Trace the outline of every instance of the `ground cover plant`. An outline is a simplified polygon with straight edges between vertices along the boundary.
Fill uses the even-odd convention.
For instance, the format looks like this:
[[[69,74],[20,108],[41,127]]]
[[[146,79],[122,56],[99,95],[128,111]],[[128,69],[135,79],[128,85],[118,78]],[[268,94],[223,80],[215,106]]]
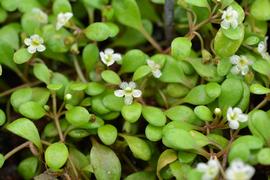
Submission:
[[[228,179],[226,180],[270,179],[270,114],[269,107],[270,59],[267,46],[267,35],[270,17],[270,0],[81,0],[0,0],[0,62],[1,66],[0,91],[0,179],[33,179],[37,180],[62,179],[72,180],[83,179],[112,180],[152,180],[156,179],[201,180]]]

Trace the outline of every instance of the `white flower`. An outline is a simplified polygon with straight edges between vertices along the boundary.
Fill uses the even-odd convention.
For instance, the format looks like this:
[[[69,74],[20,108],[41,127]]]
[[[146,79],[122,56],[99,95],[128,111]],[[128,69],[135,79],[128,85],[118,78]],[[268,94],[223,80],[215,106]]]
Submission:
[[[39,22],[44,24],[48,23],[48,15],[38,8],[33,8],[32,11]]]
[[[209,161],[206,163],[198,163],[196,169],[201,172],[203,173],[202,178],[202,180],[212,180],[217,176],[219,172],[220,166],[219,162],[216,157],[211,157]]]
[[[220,115],[222,111],[221,110],[220,108],[215,108],[214,111],[215,116],[216,115]]]
[[[248,73],[249,69],[249,65],[253,64],[252,63],[252,61],[250,61],[247,57],[243,55],[239,56],[238,55],[234,55],[230,57],[230,60],[233,65],[234,63],[234,65],[231,70],[232,75],[233,74],[237,74],[241,73],[241,75],[246,75]]]
[[[110,66],[116,62],[120,62],[122,58],[121,56],[122,55],[118,53],[114,53],[114,50],[109,48],[108,48],[103,52],[101,51],[100,53],[101,61],[108,66]]]
[[[59,13],[57,16],[56,30],[59,30],[60,29],[67,24],[68,21],[72,18],[73,14],[71,12],[67,12],[65,13]]]
[[[116,90],[114,92],[115,96],[120,97],[124,97],[124,100],[125,104],[129,105],[132,104],[133,101],[133,97],[137,98],[141,96],[142,94],[143,93],[139,90],[134,88],[136,88],[136,83],[131,81],[132,82],[126,83],[128,82],[123,82],[120,84],[120,88],[122,89]]]
[[[162,74],[160,70],[161,66],[160,68],[160,65],[151,60],[148,59],[147,62],[147,64],[150,68],[154,77],[156,78],[160,78]]]
[[[247,180],[251,179],[255,172],[255,169],[251,166],[247,164],[244,164],[241,160],[237,159],[239,160],[233,160],[233,161],[230,166],[226,171],[226,180]]]
[[[31,36],[29,37],[31,38],[26,38],[24,41],[25,45],[26,45],[29,47],[27,48],[28,52],[32,54],[36,52],[36,51],[41,52],[45,51],[46,47],[43,45],[44,41],[43,40],[39,35],[35,34]]]
[[[229,107],[227,111],[227,119],[229,123],[229,127],[232,129],[238,129],[239,127],[239,122],[246,122],[248,119],[248,115],[243,113],[241,109],[237,107],[235,107],[235,108]]]
[[[267,51],[267,43],[268,37],[266,36],[264,40],[264,41],[259,42],[257,49],[259,53],[260,53],[263,58],[267,58],[269,55]]]
[[[222,18],[221,27],[224,29],[229,29],[231,26],[234,30],[238,25],[238,18],[239,16],[237,11],[235,10],[230,6],[224,11],[223,10]]]
[[[65,95],[65,99],[68,100],[70,100],[72,98],[72,94],[68,93]]]

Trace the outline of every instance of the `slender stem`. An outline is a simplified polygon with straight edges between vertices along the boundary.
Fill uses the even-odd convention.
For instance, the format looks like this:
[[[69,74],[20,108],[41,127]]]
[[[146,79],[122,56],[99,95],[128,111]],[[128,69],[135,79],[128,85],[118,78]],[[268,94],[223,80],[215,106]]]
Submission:
[[[160,95],[161,96],[164,103],[165,108],[168,109],[169,106],[168,103],[167,99],[163,92],[159,89],[158,90],[158,91]]]
[[[78,60],[75,55],[72,55],[72,59],[75,67],[75,69],[79,77],[82,82],[87,82],[86,78],[84,76],[82,71],[78,62]]]
[[[140,31],[144,36],[150,43],[152,46],[160,52],[162,52],[162,49],[158,43],[153,39],[151,35],[149,35],[149,34],[144,28],[143,26],[140,30]]]
[[[19,151],[27,147],[29,147],[29,146],[31,142],[29,141],[26,142],[18,146],[9,152],[4,156],[5,160],[9,159],[10,157]]]
[[[254,109],[254,110],[259,109],[266,105],[268,101],[268,98],[264,98],[263,101],[260,102]]]
[[[173,35],[173,27],[174,11],[174,0],[165,0],[164,10],[165,14],[164,18],[165,24],[165,34],[167,43],[170,43],[171,39],[172,41]]]
[[[0,92],[0,97],[2,97],[8,95],[17,90],[25,87],[29,87],[37,85],[43,83],[39,81],[36,81],[36,82],[24,84],[20,86],[18,86],[14,88],[8,90],[1,93]]]
[[[57,113],[57,107],[56,94],[57,93],[53,92],[52,93],[53,108],[54,120],[59,136],[60,140],[62,141],[60,142],[64,142],[64,138],[61,128],[59,120],[59,117]]]
[[[77,179],[79,177],[78,173],[74,164],[70,157],[68,157],[68,160],[74,173]]]

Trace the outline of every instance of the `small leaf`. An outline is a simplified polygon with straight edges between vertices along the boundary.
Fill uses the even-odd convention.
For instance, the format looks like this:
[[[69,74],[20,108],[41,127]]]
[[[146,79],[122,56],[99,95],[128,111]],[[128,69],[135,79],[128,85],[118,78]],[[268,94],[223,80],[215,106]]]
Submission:
[[[212,121],[213,119],[212,113],[207,106],[196,106],[194,110],[194,112],[201,120],[206,121]]]
[[[118,19],[119,22],[127,26],[140,30],[142,27],[141,17],[139,9],[135,0],[113,0],[112,5],[113,8],[117,19]]]
[[[62,84],[49,84],[48,83],[47,88],[52,91],[56,91],[60,90],[63,86]]]
[[[115,141],[117,137],[117,129],[113,126],[109,124],[107,124],[98,128],[98,136],[102,142],[106,145],[112,145]]]
[[[231,79],[227,79],[222,83],[221,88],[221,93],[218,100],[219,100],[219,107],[223,109],[224,109],[225,112],[226,110],[229,106],[234,106],[238,103],[242,96],[243,92],[243,87],[241,81],[242,80],[235,79],[229,78]]]
[[[185,0],[187,3],[195,6],[202,7],[209,7],[207,0]]]
[[[160,173],[161,170],[168,165],[173,162],[177,160],[177,154],[174,150],[170,149],[166,149],[168,150],[163,151],[159,157],[157,164],[157,175],[159,179],[162,179]]]
[[[260,149],[259,153],[257,154],[258,162],[263,165],[270,165],[270,148],[262,148],[264,149]]]
[[[32,96],[32,89],[30,88],[22,88],[20,89],[19,89],[13,92],[10,99],[12,106],[16,109],[18,109],[20,105],[27,102],[31,100]]]
[[[123,98],[119,97],[117,97],[113,94],[109,94],[105,96],[104,97],[102,101],[105,106],[109,109],[113,111],[121,111],[122,107],[124,106],[124,102]]]
[[[14,53],[13,59],[16,64],[22,64],[26,62],[31,59],[32,55],[33,54],[31,54],[26,50],[28,49],[22,48],[18,50]]]
[[[151,106],[143,106],[142,110],[142,114],[145,119],[149,123],[154,126],[164,126],[166,122],[166,117],[164,113],[158,108]]]
[[[55,0],[53,4],[52,10],[53,8],[53,13],[56,15],[60,13],[68,12],[72,12],[71,6],[68,0]]]
[[[20,118],[7,125],[7,130],[8,130],[15,134],[28,140],[32,142],[33,142],[41,151],[42,147],[39,134],[37,129],[34,123],[28,119],[24,118]]]
[[[140,172],[136,172],[131,174],[127,176],[124,180],[134,180],[143,179],[152,180],[156,180],[155,174],[153,172],[147,171],[138,171]]]
[[[145,134],[148,140],[149,139],[151,141],[155,142],[161,140],[162,138],[162,127],[159,127],[148,124],[145,129]]]
[[[241,143],[246,145],[246,148],[253,150],[259,149],[263,147],[263,141],[259,138],[255,136],[249,135],[243,135],[245,136],[241,136],[234,141],[232,145],[238,144],[242,144]]]
[[[187,106],[179,105],[181,106],[174,106],[165,111],[166,116],[170,119],[174,121],[181,121],[191,123],[197,120],[197,118],[195,114],[191,108]]]
[[[45,83],[48,84],[50,83],[51,76],[52,76],[51,72],[45,64],[40,63],[36,63],[34,66],[33,71],[36,78]]]
[[[199,85],[195,87],[187,94],[187,95],[184,99],[185,102],[196,105],[204,105],[210,103],[215,100],[215,97],[212,97],[214,98],[208,96],[207,93],[206,89],[206,85]],[[199,97],[201,98],[198,98]]]
[[[146,65],[144,65],[140,67],[134,72],[132,80],[135,81],[136,81],[148,75],[151,71],[150,67]]]
[[[252,65],[252,67],[253,69],[261,74],[268,76],[270,76],[270,71],[268,67],[270,66],[270,63],[268,61],[262,60],[259,60],[255,61]]]
[[[50,168],[54,171],[56,171],[60,169],[66,162],[68,158],[69,154],[68,149],[64,143],[63,143],[57,142],[59,143],[54,143],[48,146],[48,147],[45,152],[45,159],[46,163],[49,167]]]
[[[0,126],[2,126],[6,121],[6,117],[5,113],[1,108],[0,111]]]
[[[235,40],[241,39],[244,35],[245,31],[244,30],[244,25],[240,24],[242,25],[240,25],[236,28],[233,28],[231,27],[228,29],[221,28],[223,33],[226,37],[230,39]]]
[[[270,6],[270,2],[267,0],[254,0],[250,8],[250,12],[252,16],[258,20],[265,21],[270,20],[270,12],[269,10]]]
[[[105,87],[104,85],[97,82],[90,82],[89,84],[88,82],[87,89],[86,88],[85,93],[91,96],[95,96],[100,94],[105,91]]]
[[[128,105],[124,105],[121,111],[121,113],[124,119],[129,122],[131,123],[135,123],[140,118],[142,110],[142,105],[140,103],[136,102],[132,103],[134,104]]]
[[[5,159],[4,155],[0,153],[0,168],[2,168],[4,164],[5,160]]]
[[[126,141],[128,145],[134,156],[135,157],[142,160],[147,161],[151,158],[151,150],[148,144],[143,140],[139,138],[134,136],[122,135],[123,137]]]
[[[87,109],[83,107],[77,106],[78,107],[74,107],[70,109],[66,112],[66,118],[68,122],[75,126],[81,126],[87,123],[90,119],[90,115]]]
[[[121,82],[121,80],[118,74],[113,71],[109,70],[106,70],[102,72],[101,75],[102,79],[108,83],[116,85],[119,85]]]
[[[21,176],[25,179],[32,179],[35,175],[38,168],[38,158],[33,156],[29,157],[21,161],[18,166],[18,171]]]
[[[259,95],[263,94],[267,94],[270,93],[270,89],[265,87],[260,84],[252,84],[250,87],[250,92],[254,94],[259,94]]]
[[[123,73],[133,72],[141,66],[145,64],[148,57],[148,56],[141,51],[141,50],[134,49],[129,51],[123,56],[121,70],[119,70]]]
[[[88,44],[88,45],[84,47],[82,54],[82,59],[85,67],[87,71],[88,72],[89,72],[94,69],[97,62],[99,58],[99,50],[95,44]]]
[[[102,145],[95,141],[93,141],[93,145],[90,154],[90,161],[94,171],[95,176],[97,180],[103,180],[107,179],[114,180],[119,180],[121,176],[121,164],[118,158],[114,152],[109,148],[103,145]]]
[[[179,38],[175,38],[172,42],[171,47],[171,53],[174,58],[178,60],[181,60],[186,58],[189,57],[189,56],[191,52],[192,43],[191,42],[188,38],[184,37],[177,37]]]
[[[24,103],[19,106],[19,112],[24,116],[30,119],[36,120],[42,118],[46,113],[46,112],[43,108],[39,103],[33,101],[29,101],[29,102]]]
[[[232,146],[229,152],[228,159],[229,162],[231,162],[235,159],[240,159],[245,162],[247,162],[250,155],[250,151],[246,146],[244,143],[240,143],[238,144],[234,144],[236,145]]]
[[[86,37],[90,39],[90,40],[97,41],[103,41],[110,37],[111,37],[111,32],[110,27],[106,24],[101,22],[91,23],[85,30],[85,33]]]

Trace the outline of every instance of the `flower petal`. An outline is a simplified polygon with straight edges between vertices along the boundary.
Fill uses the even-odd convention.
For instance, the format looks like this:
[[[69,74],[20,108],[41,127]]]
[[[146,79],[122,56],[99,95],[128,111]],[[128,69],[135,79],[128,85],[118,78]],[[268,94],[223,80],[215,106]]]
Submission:
[[[125,89],[130,85],[126,82],[122,82],[120,85],[121,90],[122,89]]]
[[[36,47],[30,45],[27,49],[29,53],[34,54],[36,51],[37,50]]]
[[[239,74],[240,70],[238,66],[237,67],[236,65],[231,68],[231,73],[237,75],[235,74]]]
[[[157,69],[152,72],[154,77],[156,78],[160,78],[162,74],[160,70],[158,69]]]
[[[115,96],[119,97],[123,97],[125,93],[124,90],[115,90],[114,93]]]
[[[248,121],[248,115],[246,114],[240,114],[238,118],[239,123],[240,122],[244,122]]]
[[[104,53],[106,54],[110,54],[110,55],[114,53],[114,50],[110,48],[106,48],[108,49],[105,49]]]
[[[136,83],[132,81],[130,82],[129,82],[128,86],[133,89],[136,88]]]
[[[238,55],[234,55],[230,57],[230,62],[233,64],[238,64],[240,60],[240,57]]]
[[[37,45],[37,50],[38,52],[42,52],[46,50],[46,47],[43,45],[39,45],[38,47]]]
[[[24,44],[28,46],[30,46],[32,41],[31,40],[30,38],[26,38],[25,40],[24,38]]]
[[[200,162],[202,163],[198,163],[196,167],[197,170],[201,172],[205,172],[208,168],[208,166],[204,163]]]
[[[125,104],[128,105],[132,104],[133,101],[133,97],[131,96],[125,96],[124,101]]]
[[[112,55],[112,59],[114,59],[116,61],[121,61],[122,57],[121,54],[117,53],[116,53]]]
[[[140,97],[142,94],[141,90],[139,90],[135,89],[135,91],[134,89],[132,93],[133,97],[139,98],[137,97]]]
[[[235,120],[231,121],[229,121],[229,127],[232,129],[238,129],[239,127],[239,122]]]

